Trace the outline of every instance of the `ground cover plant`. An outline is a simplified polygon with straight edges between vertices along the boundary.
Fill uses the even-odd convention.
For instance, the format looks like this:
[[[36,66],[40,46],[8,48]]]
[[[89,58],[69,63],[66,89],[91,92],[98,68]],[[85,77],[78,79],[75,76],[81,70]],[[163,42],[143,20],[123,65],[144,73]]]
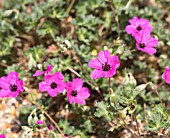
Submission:
[[[170,118],[169,114],[170,106],[170,3],[168,0],[149,0],[147,1],[137,0],[48,0],[0,0],[0,138],[66,138],[138,138],[166,138],[170,137]]]

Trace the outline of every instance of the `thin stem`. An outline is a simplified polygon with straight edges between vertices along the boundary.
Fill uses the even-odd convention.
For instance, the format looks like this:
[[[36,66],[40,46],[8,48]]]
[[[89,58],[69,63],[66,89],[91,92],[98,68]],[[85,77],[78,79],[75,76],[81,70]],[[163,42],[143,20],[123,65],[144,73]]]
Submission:
[[[108,86],[110,89],[110,82],[111,84],[110,80],[110,76],[108,79]]]
[[[91,80],[92,84],[93,85],[95,89],[98,93],[103,100],[103,97],[100,91],[98,86],[97,85],[93,80],[93,78],[92,80],[91,77],[86,69],[85,69],[80,60],[74,51],[73,49],[72,52],[72,53],[74,57],[76,57],[77,60],[79,64],[86,74],[88,77],[89,75],[89,77]]]
[[[58,125],[48,113],[38,104],[37,103],[33,103],[43,112],[44,112],[44,114],[48,117],[58,130],[62,136],[63,137],[65,138],[65,136],[62,131]]]
[[[126,124],[126,123],[122,117],[121,113],[119,111],[116,107],[116,103],[114,101],[114,105],[116,110],[119,114],[120,118],[123,122],[124,123],[124,127],[132,134],[133,137],[133,135],[137,137],[139,136]]]
[[[159,100],[163,106],[164,106],[163,102],[156,88],[155,87],[155,92],[159,99]]]
[[[153,83],[152,82],[148,82],[147,85],[151,84],[150,85],[154,88],[153,89],[157,96],[158,96],[159,100],[164,107],[164,105],[162,99],[159,94],[157,89]]]
[[[140,138],[141,138],[140,132],[139,129],[139,125],[136,118],[136,112],[134,112],[134,119],[136,123],[138,133],[139,137]]]
[[[62,136],[64,138],[65,138],[65,135],[64,134],[58,125],[48,113],[38,104],[36,102],[33,98],[32,93],[30,90],[29,94],[30,94],[33,101],[33,102],[29,99],[27,97],[27,100],[31,103],[35,105],[46,115],[55,126],[58,130]]]
[[[69,6],[66,11],[66,13],[69,13],[73,6],[75,2],[75,0],[71,0],[71,4]]]
[[[144,121],[146,125],[146,103],[144,103],[143,107],[144,105]]]
[[[115,20],[117,24],[117,31],[119,39],[120,37],[120,27],[118,14],[116,13],[111,0],[109,1],[111,10],[112,10],[115,17]],[[122,0],[120,0],[118,8],[118,12],[119,12],[119,8],[121,4]]]
[[[79,73],[76,72],[76,71],[69,67],[65,68],[69,70],[70,70],[70,71],[79,77],[81,77]]]

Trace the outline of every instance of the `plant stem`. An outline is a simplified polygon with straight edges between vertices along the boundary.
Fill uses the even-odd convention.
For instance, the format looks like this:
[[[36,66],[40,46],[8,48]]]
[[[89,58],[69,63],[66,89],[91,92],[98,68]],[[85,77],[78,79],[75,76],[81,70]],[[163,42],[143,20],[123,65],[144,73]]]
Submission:
[[[110,76],[108,79],[108,86],[110,89]]]
[[[118,14],[116,13],[114,8],[113,5],[112,1],[110,0],[109,3],[110,3],[110,7],[113,12],[115,19],[115,20],[117,24],[117,30],[118,36],[120,39],[120,27]],[[118,7],[118,11],[119,13],[119,8],[121,4],[122,0],[120,0]]]
[[[126,123],[122,117],[121,113],[119,111],[116,107],[116,103],[114,101],[114,105],[116,110],[119,114],[120,118],[123,122],[124,123],[124,127],[133,135],[131,136],[134,136],[138,138],[138,136]]]
[[[31,101],[31,100],[27,98],[28,101],[33,104],[43,112],[55,126],[58,130],[62,136],[64,138],[65,138],[65,135],[64,134],[58,125],[50,115],[38,104],[36,102],[33,98],[32,93],[30,90],[29,94],[30,94],[33,101]]]
[[[93,80],[93,78],[92,80],[91,77],[88,72],[84,67],[81,62],[79,58],[74,51],[74,48],[72,51],[73,56],[76,57],[77,60],[79,64],[86,74],[88,77],[89,75],[89,77],[91,80],[92,84],[93,85],[95,89],[98,93],[103,100],[103,97],[100,91],[98,86],[97,85]]]
[[[156,88],[155,87],[155,92],[159,99],[159,100],[163,106],[164,106],[163,102]]]
[[[139,137],[140,138],[141,138],[140,132],[139,129],[139,125],[136,118],[136,112],[134,112],[134,119],[136,123],[138,133]]]
[[[66,13],[69,13],[73,6],[75,2],[75,0],[71,0],[71,4],[69,6],[66,11]]]
[[[154,88],[152,88],[156,94],[158,96],[159,100],[164,107],[165,105],[164,106],[163,102],[159,94],[157,89],[153,83],[152,82],[148,82],[147,85],[151,84],[150,85]]]

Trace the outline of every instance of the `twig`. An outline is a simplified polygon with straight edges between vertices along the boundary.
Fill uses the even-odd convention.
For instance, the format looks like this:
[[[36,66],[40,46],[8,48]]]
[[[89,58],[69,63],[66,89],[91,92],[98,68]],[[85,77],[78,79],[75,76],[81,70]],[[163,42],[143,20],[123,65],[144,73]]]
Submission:
[[[81,77],[80,74],[79,75],[76,71],[69,67],[65,68],[69,70],[70,70],[70,71],[79,77]]]
[[[152,82],[148,82],[147,85],[151,84],[150,85],[155,89],[153,89],[157,96],[158,96],[159,100],[164,107],[165,105],[164,106],[163,102],[159,94],[157,89],[153,83]]]
[[[163,106],[164,106],[163,102],[157,90],[157,88],[155,88],[155,92],[159,99],[159,100]]]
[[[170,7],[167,7],[165,10],[159,17],[156,24],[158,24],[160,21],[164,16],[170,9]]]
[[[37,105],[36,101],[34,101],[31,90],[29,93],[30,94],[33,101],[29,100],[31,99],[26,98],[29,102],[35,105],[46,115],[55,126],[58,130],[62,136],[64,138],[65,138],[65,135],[64,134],[58,125],[48,113],[38,104]]]
[[[6,64],[2,63],[0,63],[0,66],[5,67],[7,68],[8,66]]]
[[[139,129],[139,125],[136,118],[136,112],[134,112],[134,119],[136,123],[138,133],[139,137],[140,138],[141,138]]]
[[[146,125],[146,103],[144,103],[143,107],[144,105],[144,121]]]
[[[112,4],[112,1],[111,0],[109,1],[111,10],[112,10],[115,17],[115,19],[117,26],[118,37],[120,38],[120,27],[118,14],[116,13],[114,8]],[[119,12],[119,8],[121,4],[122,0],[120,0],[118,8],[118,12]]]
[[[110,89],[110,76],[108,79],[108,86]]]
[[[69,6],[66,11],[66,13],[69,13],[72,8],[73,4],[74,6],[75,0],[71,0],[71,2]]]

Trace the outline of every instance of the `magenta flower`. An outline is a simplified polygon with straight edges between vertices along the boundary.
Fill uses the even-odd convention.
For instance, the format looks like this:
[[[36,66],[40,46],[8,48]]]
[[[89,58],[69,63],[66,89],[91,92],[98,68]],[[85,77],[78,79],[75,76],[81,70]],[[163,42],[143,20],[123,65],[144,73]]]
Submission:
[[[0,138],[5,138],[7,137],[3,134],[0,134]]]
[[[144,52],[149,53],[147,54],[152,55],[157,52],[156,51],[155,47],[158,45],[158,40],[155,38],[149,36],[151,35],[147,32],[140,31],[142,32],[139,33],[141,34],[137,36],[139,37],[136,37],[136,48],[141,51]]]
[[[136,38],[136,34],[137,36],[140,31],[144,31],[150,33],[151,33],[152,29],[152,28],[149,21],[145,19],[141,18],[139,18],[135,16],[134,18],[133,16],[133,18],[129,20],[130,25],[127,25],[125,30],[126,30],[127,33],[132,35],[132,36]]]
[[[39,83],[39,87],[40,91],[45,92],[46,92],[52,97],[54,97],[58,95],[56,94],[63,92],[65,88],[64,76],[59,72],[55,72],[54,74],[49,74],[44,77],[44,79],[45,81]]]
[[[43,121],[39,119],[38,121],[37,119],[37,124],[42,125],[45,123]]]
[[[162,76],[162,77],[168,85],[169,83],[170,85],[170,68],[166,67],[165,70],[165,71]]]
[[[48,65],[45,71],[38,70],[34,73],[36,74],[33,74],[33,77],[43,75],[41,74],[45,74],[45,75],[50,73],[52,69],[52,65],[50,65],[52,64]]]
[[[20,94],[19,93],[24,91],[23,85],[23,81],[18,79],[18,73],[16,72],[11,72],[7,75],[9,76],[4,76],[0,78],[0,97],[4,98],[5,97],[16,97]]]
[[[120,65],[119,61],[118,56],[111,56],[109,51],[108,50],[104,50],[104,51],[98,53],[98,57],[97,59],[93,59],[89,61],[88,66],[95,69],[96,70],[93,70],[91,75],[93,76],[91,77],[95,79],[103,77],[107,78],[111,77],[116,74],[116,70]]]
[[[66,86],[67,93],[67,97],[69,101],[70,104],[74,103],[72,102],[80,104],[85,104],[85,100],[84,99],[88,98],[90,95],[90,91],[87,87],[83,87],[83,81],[81,79],[77,78],[75,78],[72,82],[68,82]]]
[[[53,130],[54,129],[52,124],[50,124],[47,126],[49,130]]]

